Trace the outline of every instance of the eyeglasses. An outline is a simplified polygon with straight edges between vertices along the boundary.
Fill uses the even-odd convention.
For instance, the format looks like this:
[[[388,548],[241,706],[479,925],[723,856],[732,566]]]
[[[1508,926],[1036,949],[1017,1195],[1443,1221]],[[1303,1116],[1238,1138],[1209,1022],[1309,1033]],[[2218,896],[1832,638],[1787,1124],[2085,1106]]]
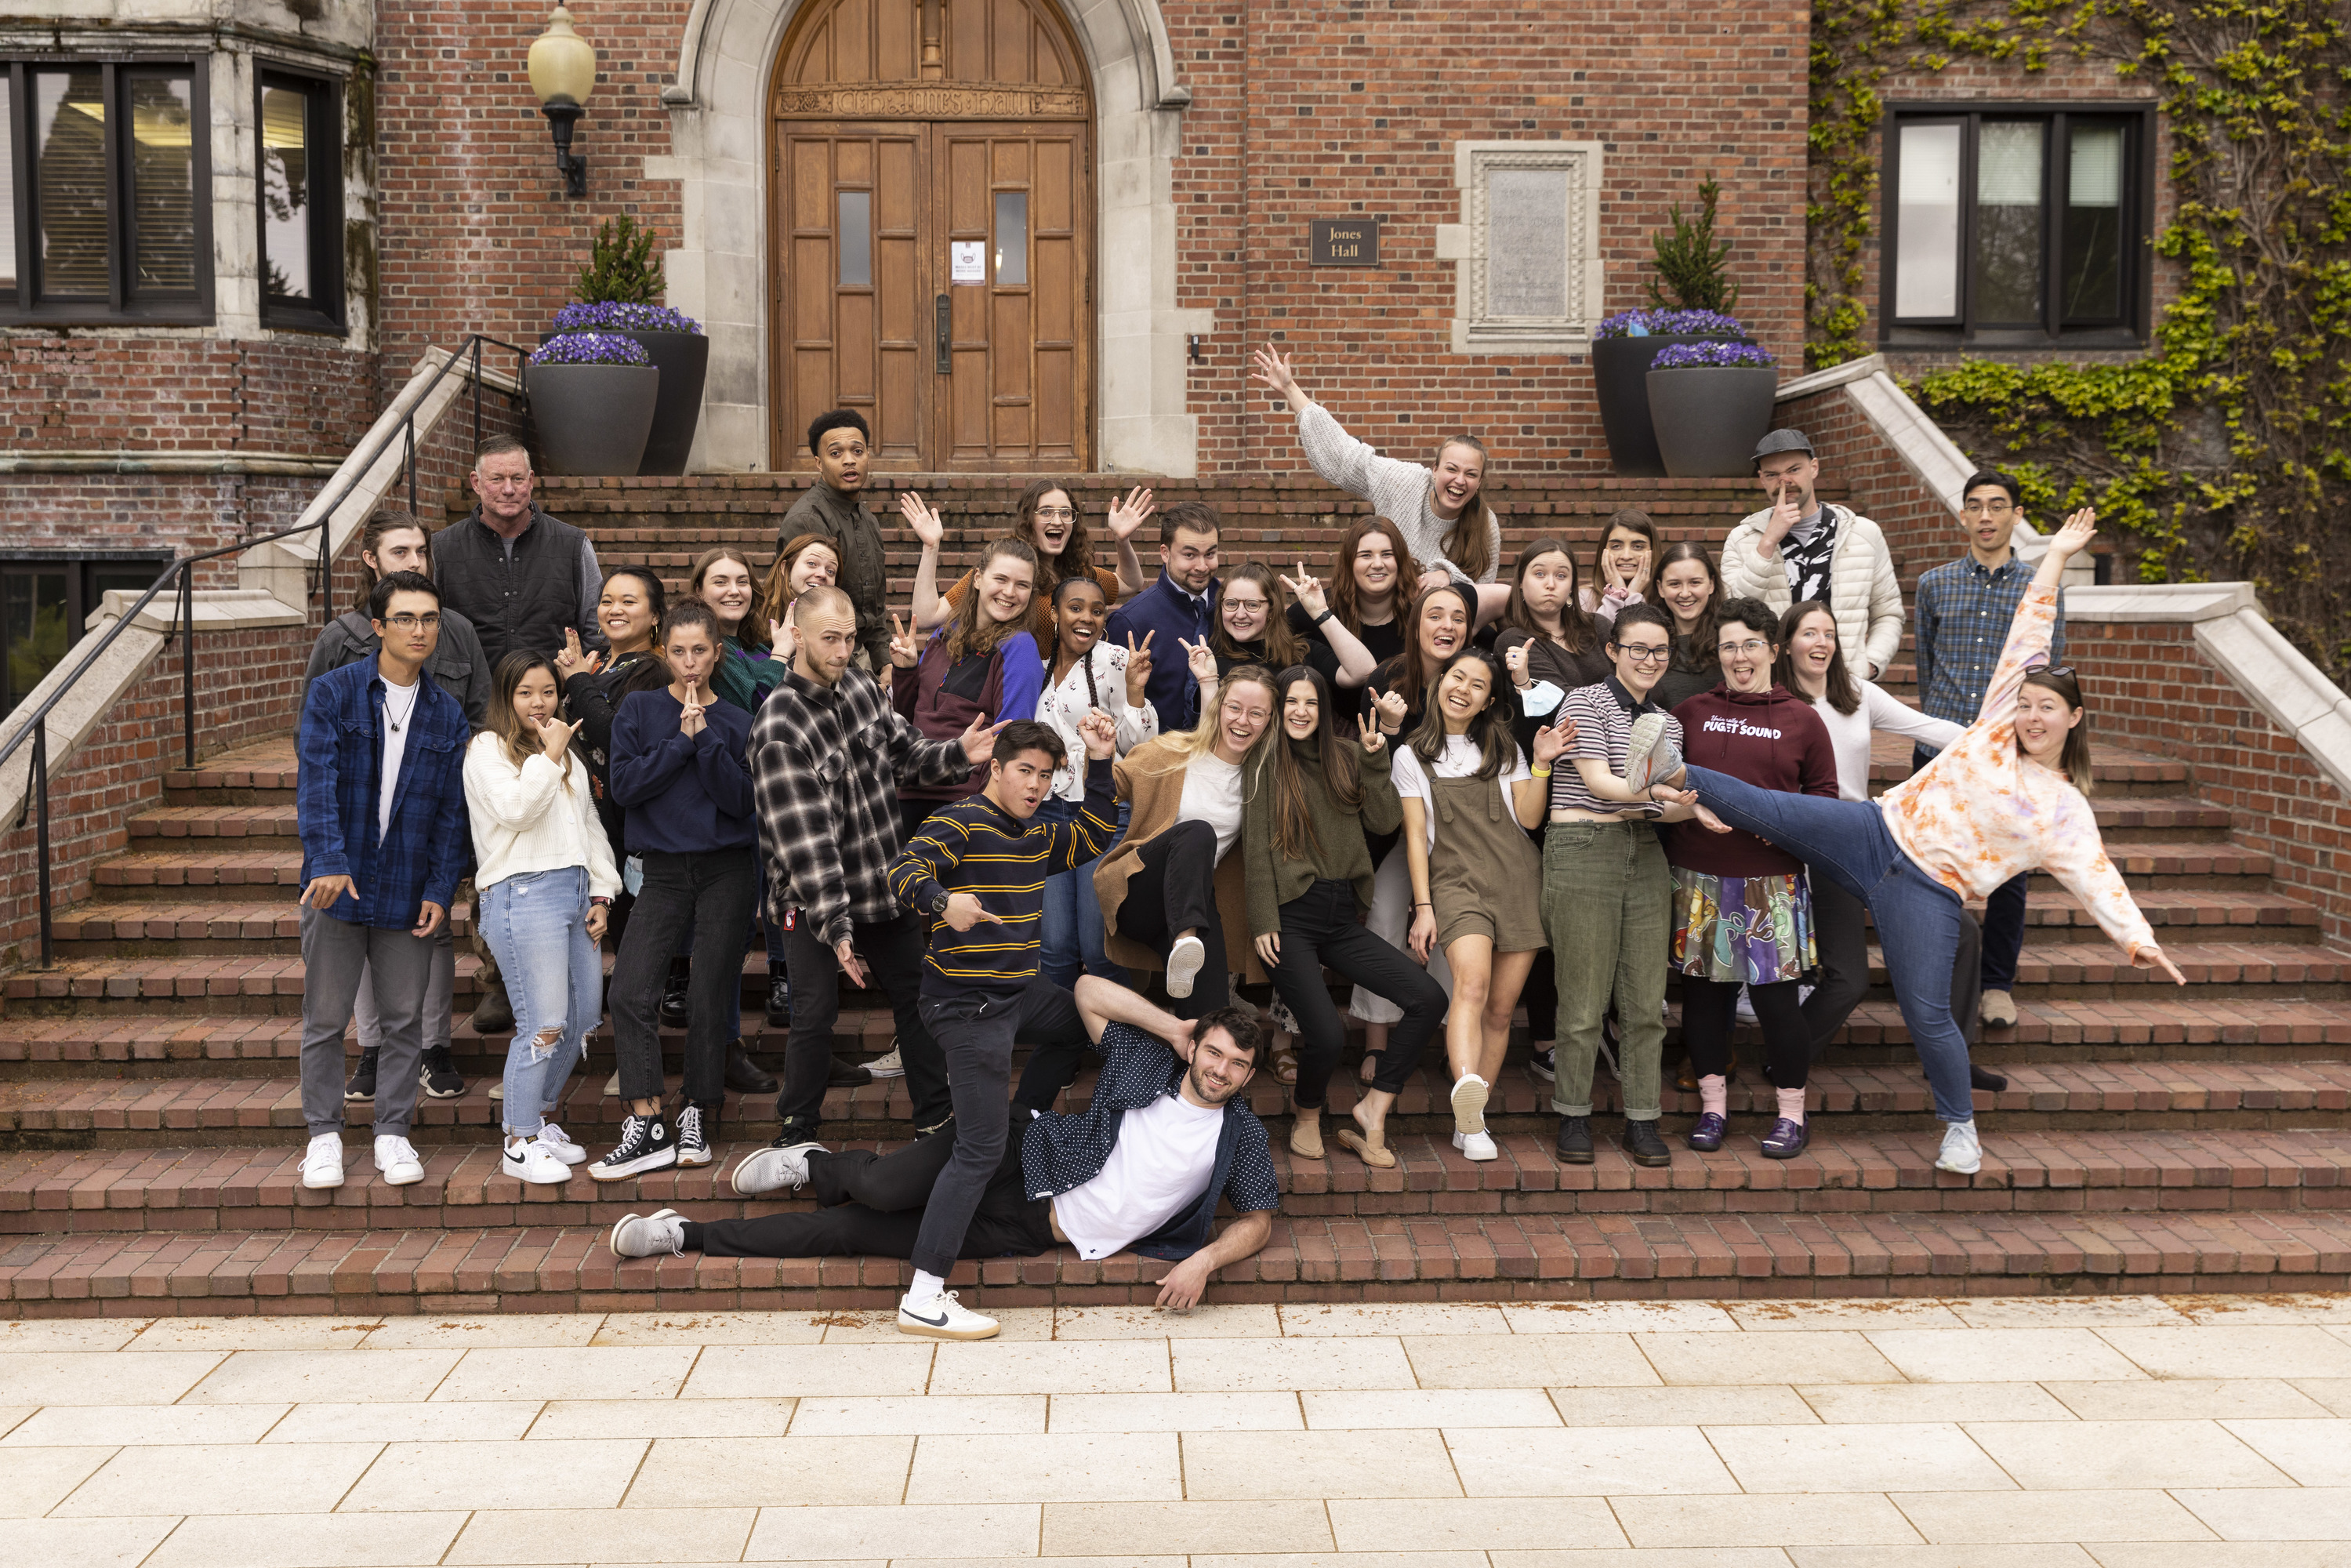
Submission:
[[[1263,599],[1240,599],[1227,595],[1222,601],[1227,608],[1249,612],[1260,612],[1267,608],[1268,601]]]
[[[427,630],[437,629],[443,618],[437,613],[428,614],[421,616],[403,613],[390,617],[383,623],[393,630],[405,632],[421,629]]]
[[[1725,656],[1754,656],[1767,652],[1770,645],[1761,640],[1749,640],[1738,643],[1725,643],[1719,645],[1719,654]]]
[[[2001,515],[2015,509],[2011,502],[2001,497],[1988,502],[1970,500],[1964,503],[1962,511],[1970,515]]]
[[[1657,646],[1631,645],[1620,643],[1610,644],[1636,664],[1664,663],[1670,659],[1672,651],[1670,645]]]
[[[1039,507],[1032,516],[1040,520],[1071,520],[1076,515],[1074,509],[1070,507]]]

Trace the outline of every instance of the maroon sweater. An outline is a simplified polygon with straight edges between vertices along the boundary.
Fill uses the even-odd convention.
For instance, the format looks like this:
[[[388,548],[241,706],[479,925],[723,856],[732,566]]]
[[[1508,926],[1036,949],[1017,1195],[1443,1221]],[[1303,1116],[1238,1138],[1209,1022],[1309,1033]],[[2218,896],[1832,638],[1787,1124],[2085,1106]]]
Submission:
[[[1839,792],[1831,737],[1809,702],[1775,685],[1763,694],[1739,694],[1720,685],[1686,700],[1672,711],[1684,728],[1686,760],[1765,789],[1835,798]],[[1735,876],[1789,874],[1803,870],[1799,859],[1743,831],[1717,834],[1693,821],[1672,823],[1665,829],[1665,845],[1671,865],[1708,874]]]

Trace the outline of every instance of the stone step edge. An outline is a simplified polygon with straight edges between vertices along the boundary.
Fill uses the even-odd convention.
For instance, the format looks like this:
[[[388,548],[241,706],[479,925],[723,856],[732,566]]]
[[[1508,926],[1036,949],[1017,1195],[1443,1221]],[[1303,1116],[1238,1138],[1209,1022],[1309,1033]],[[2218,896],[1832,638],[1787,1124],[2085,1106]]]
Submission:
[[[2339,1291],[2351,1284],[2351,1217],[2294,1213],[2206,1215],[1711,1217],[1699,1223],[1621,1216],[1544,1215],[1362,1218],[1277,1218],[1266,1249],[1219,1271],[1204,1299],[1210,1302],[1465,1299],[1645,1299],[1792,1296]],[[610,1254],[602,1227],[504,1230],[269,1232],[30,1238],[0,1250],[0,1313],[17,1316],[323,1314],[885,1306],[911,1278],[911,1265],[885,1259],[747,1260],[687,1256],[620,1261]],[[974,1306],[1151,1302],[1169,1266],[1126,1252],[1088,1262],[1064,1248],[1040,1257],[960,1262],[950,1281]]]

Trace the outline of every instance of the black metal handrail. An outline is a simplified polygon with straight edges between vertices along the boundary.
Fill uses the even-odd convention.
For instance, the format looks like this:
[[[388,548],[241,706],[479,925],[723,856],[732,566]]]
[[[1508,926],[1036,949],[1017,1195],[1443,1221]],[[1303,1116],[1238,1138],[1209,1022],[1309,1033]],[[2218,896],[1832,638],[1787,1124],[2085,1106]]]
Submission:
[[[525,380],[520,369],[531,350],[475,332],[434,372],[417,393],[399,425],[384,434],[325,500],[314,520],[175,559],[82,655],[73,668],[22,725],[0,745],[0,768],[31,737],[31,776],[28,791],[37,820],[37,884],[41,967],[54,965],[47,725],[51,713],[83,676],[168,584],[176,581],[178,600],[174,622],[164,637],[167,649],[173,636],[183,639],[184,761],[190,770],[196,765],[193,571],[201,563],[317,530],[319,534],[319,591],[322,600],[322,619],[332,619],[332,520],[338,509],[399,438],[404,443],[403,462],[410,512],[416,512],[416,414],[445,375],[463,363],[472,385],[474,447],[478,448],[482,436],[482,356],[486,346],[517,355],[519,385]],[[509,402],[522,402],[522,392],[509,392]]]

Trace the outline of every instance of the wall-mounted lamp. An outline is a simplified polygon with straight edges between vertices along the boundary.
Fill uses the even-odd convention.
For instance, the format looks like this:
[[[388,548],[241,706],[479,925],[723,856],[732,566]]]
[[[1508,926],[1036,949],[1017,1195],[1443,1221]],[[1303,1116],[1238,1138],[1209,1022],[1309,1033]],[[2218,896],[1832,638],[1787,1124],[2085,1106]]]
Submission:
[[[528,59],[528,78],[550,124],[557,165],[565,177],[567,195],[580,199],[587,194],[585,158],[570,152],[573,131],[597,80],[597,54],[592,45],[575,32],[569,10],[559,4],[551,14],[546,31],[529,46]]]
[[[1187,355],[1190,363],[1196,365],[1205,364],[1206,361],[1204,351],[1204,335],[1196,333],[1187,335]]]

